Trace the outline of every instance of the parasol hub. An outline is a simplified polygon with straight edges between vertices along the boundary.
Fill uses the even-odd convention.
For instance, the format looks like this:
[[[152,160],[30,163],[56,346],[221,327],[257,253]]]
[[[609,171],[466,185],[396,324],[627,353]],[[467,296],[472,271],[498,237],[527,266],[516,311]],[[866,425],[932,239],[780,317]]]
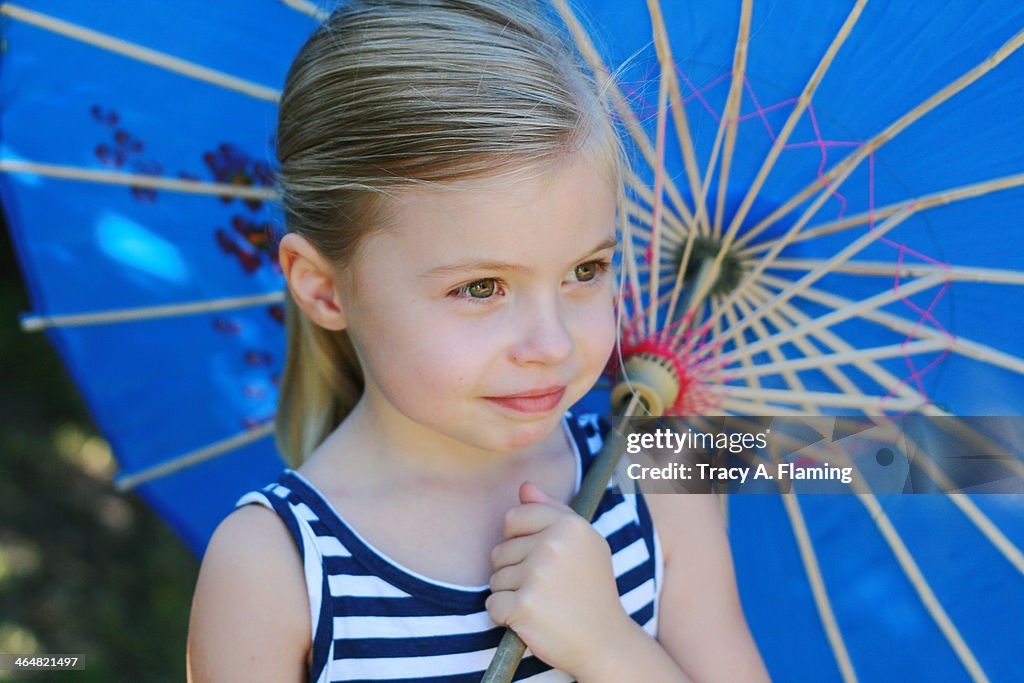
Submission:
[[[659,354],[644,352],[629,357],[625,362],[622,373],[628,380],[621,381],[613,388],[611,399],[612,406],[619,410],[628,402],[631,393],[636,394],[640,402],[651,415],[661,415],[676,402],[682,383],[673,359]]]
[[[686,261],[683,280],[689,290],[699,287],[703,279],[711,276],[710,269],[723,246],[721,239],[700,236],[694,238],[690,253]],[[725,296],[733,292],[742,281],[745,273],[744,261],[730,248],[725,253],[712,283],[707,291],[710,295]],[[679,246],[674,261],[682,268],[686,245],[685,242]]]

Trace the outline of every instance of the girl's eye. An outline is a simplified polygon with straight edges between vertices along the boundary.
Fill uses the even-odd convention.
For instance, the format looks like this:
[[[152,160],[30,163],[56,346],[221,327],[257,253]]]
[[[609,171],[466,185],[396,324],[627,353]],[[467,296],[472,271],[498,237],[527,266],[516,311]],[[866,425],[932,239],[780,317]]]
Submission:
[[[592,280],[595,278],[598,272],[598,266],[597,262],[590,262],[578,265],[577,265],[574,270],[577,281],[584,282]]]
[[[586,283],[593,282],[609,269],[612,264],[606,260],[596,260],[577,265],[571,273],[571,278],[580,283]]]
[[[496,279],[485,279],[473,282],[458,288],[454,294],[475,299],[488,299],[496,294],[498,288]]]

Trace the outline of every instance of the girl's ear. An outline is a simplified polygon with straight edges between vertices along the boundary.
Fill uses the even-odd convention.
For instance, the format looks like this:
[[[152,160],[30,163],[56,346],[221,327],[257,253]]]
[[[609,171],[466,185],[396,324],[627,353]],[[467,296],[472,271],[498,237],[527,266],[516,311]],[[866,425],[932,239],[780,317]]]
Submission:
[[[347,325],[337,288],[338,275],[332,266],[316,248],[306,238],[294,233],[287,233],[281,240],[279,246],[279,261],[293,299],[303,312],[316,324],[329,330],[343,330]]]

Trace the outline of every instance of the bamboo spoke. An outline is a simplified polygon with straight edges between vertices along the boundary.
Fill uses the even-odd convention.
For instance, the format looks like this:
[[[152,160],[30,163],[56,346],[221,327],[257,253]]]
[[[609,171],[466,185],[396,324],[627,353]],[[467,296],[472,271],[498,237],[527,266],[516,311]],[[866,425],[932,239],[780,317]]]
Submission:
[[[949,349],[961,355],[1013,371],[1019,374],[1024,374],[1024,359],[971,340],[961,336],[950,336],[926,326],[883,311],[860,307],[857,313],[863,319],[878,323],[894,331],[914,337],[927,339],[936,338],[949,340]],[[812,287],[802,292],[801,296],[807,300],[822,304],[839,311],[849,306],[858,305],[852,301],[841,296],[825,292]],[[772,286],[785,286],[786,280],[763,274],[762,281]],[[935,280],[934,276],[915,281]]]
[[[838,390],[848,394],[860,394],[864,393],[842,372],[834,365],[824,364],[818,368],[831,380]],[[795,317],[787,315],[783,317],[786,312],[784,308],[782,312],[772,312],[768,314],[768,319],[778,329],[784,329],[800,322]],[[818,349],[805,337],[796,337],[791,341],[805,356],[804,361],[821,355]],[[744,300],[748,301],[753,309],[765,304],[766,297],[757,298],[755,290],[744,294]],[[823,338],[826,333],[818,333],[815,338]]]
[[[656,50],[662,71],[667,71],[670,93],[671,111],[693,200],[696,203],[700,197],[701,176],[691,133],[685,108],[685,100],[682,95],[669,40],[663,19],[659,0],[648,0],[648,7],[651,18]],[[702,215],[706,215],[706,206],[694,206],[695,221]]]
[[[167,476],[238,449],[273,434],[275,425],[271,422],[198,449],[128,475],[118,476],[115,480],[115,486],[119,491],[124,492],[135,488],[142,484]]]
[[[946,612],[890,520],[874,495],[867,493],[856,496],[867,510],[870,517],[877,527],[913,586],[923,604],[945,637],[966,670],[974,681],[978,683],[989,681],[987,677],[963,638]]]
[[[731,326],[737,324],[737,315],[731,308],[725,311],[725,316],[729,325]],[[750,388],[759,388],[759,383],[756,377],[749,375],[745,378],[747,383]],[[740,359],[745,369],[753,369],[752,360],[748,357]]]
[[[803,384],[794,372],[788,369],[783,369],[780,373],[790,389],[798,393],[806,390]],[[762,321],[758,320],[752,326],[754,333],[758,340],[768,339],[771,335]],[[735,305],[741,317],[745,319],[752,315],[752,307],[743,299],[738,299]],[[776,364],[785,362],[786,358],[778,347],[773,346],[768,348],[769,355]],[[821,413],[821,407],[808,401],[800,403],[802,409],[810,413]],[[747,384],[752,387],[759,386],[758,378],[764,375],[756,374],[746,375]],[[751,367],[751,359],[747,357],[742,359],[746,368]]]
[[[6,159],[0,161],[0,171],[11,173],[19,173],[39,175],[69,180],[128,186],[195,194],[273,201],[280,199],[279,195],[273,188],[186,180],[157,176],[95,170],[77,167],[44,164]]]
[[[946,275],[950,281],[980,282],[998,284],[1024,285],[1024,271],[1007,270],[958,266],[944,266],[925,264],[914,264],[879,261],[851,261],[831,268],[832,272],[840,273],[904,278],[909,277],[921,277],[929,275]],[[772,264],[772,269],[789,270],[816,270],[829,262],[823,259],[800,259],[778,259]]]
[[[796,494],[794,494],[781,496],[810,586],[814,600],[826,634],[842,676],[844,683],[856,683],[857,677],[848,650],[843,639],[829,598],[824,579]],[[775,448],[770,450],[776,463],[781,461]]]
[[[854,360],[852,364],[877,383],[881,390],[906,398],[911,398],[927,404],[920,412],[934,416],[947,415],[945,411],[929,403],[927,397],[915,390],[872,360]],[[817,339],[832,352],[845,353],[856,351],[854,347],[829,329],[814,330],[811,335]],[[808,324],[814,320],[788,303],[782,306],[781,313],[798,325]],[[836,384],[840,389],[849,393],[864,393],[858,388],[850,388],[848,379],[843,376],[844,380]],[[770,300],[774,296],[759,288],[753,292],[762,301]],[[826,365],[822,370],[833,377]],[[792,341],[796,343],[802,337],[797,337]]]
[[[819,330],[856,316],[864,317],[864,314],[894,301],[942,284],[945,280],[937,275],[914,280],[860,301],[848,303],[849,305],[812,320],[805,324],[778,333],[767,340],[763,340],[723,355],[723,360],[729,361],[747,355],[755,353],[765,348],[770,344],[780,344],[798,336],[803,336],[814,330]],[[725,338],[729,338],[730,334],[726,333]]]
[[[791,285],[765,306],[759,308],[754,316],[745,320],[739,328],[729,332],[734,334],[775,308],[782,303],[787,301],[831,272],[836,268],[895,228],[911,215],[909,208],[893,216],[871,231],[865,234],[809,272]],[[937,275],[945,279],[943,272]]]
[[[641,313],[643,310],[641,300],[637,258],[634,252],[633,237],[631,231],[631,224],[627,221],[622,221],[622,229],[623,233],[622,246],[623,252],[622,263],[626,273],[633,309],[633,314],[639,322],[641,336],[646,336],[647,332],[643,327],[644,319]]]
[[[610,98],[627,130],[634,139],[650,168],[657,169],[656,156],[649,139],[627,101],[605,65],[586,32],[565,0],[550,0],[572,35],[580,53],[590,66],[595,76]],[[670,176],[666,176],[665,181],[666,192],[682,216],[684,223],[692,229],[694,222],[693,217]]]
[[[995,453],[1006,449],[968,425],[963,421],[958,419],[942,424],[946,426],[952,425],[954,431],[959,436],[969,441],[976,447],[986,452]],[[1016,473],[1018,477],[1024,479],[1024,460],[1017,457],[1006,462],[1007,466]]]
[[[655,168],[653,213],[652,222],[653,238],[651,242],[650,278],[651,293],[648,310],[648,330],[658,330],[658,315],[657,294],[660,290],[660,278],[662,251],[661,215],[663,210],[663,189],[666,172],[664,165],[665,142],[668,100],[668,79],[666,70],[662,68],[659,84],[656,143],[656,154],[657,164]]]
[[[937,339],[930,339],[904,344],[899,344],[848,351],[787,360],[754,366],[748,369],[730,370],[730,376],[738,378],[745,378],[749,376],[759,376],[779,374],[785,371],[816,370],[848,364],[863,360],[878,360],[896,357],[924,354],[948,348],[948,343]]]
[[[738,230],[800,119],[813,98],[817,88],[835,59],[836,55],[857,22],[868,0],[858,0],[842,25],[806,84],[789,116],[755,177],[730,223],[727,233],[729,243]]]
[[[875,220],[885,219],[911,206],[915,207],[920,211],[983,196],[1000,191],[1024,186],[1024,174],[1018,174],[998,178],[983,182],[959,187],[895,203],[866,212],[804,230],[789,242],[794,243],[868,224]],[[775,245],[779,238],[773,238],[750,246],[738,251],[740,255],[748,258],[768,250]]]
[[[888,411],[916,411],[924,405],[920,400],[911,398],[881,397],[827,392],[797,391],[778,389],[755,389],[730,385],[723,385],[717,388],[721,395],[750,400],[756,402],[795,404],[809,402],[828,407],[860,409],[867,415],[879,414]]]
[[[726,192],[736,140],[745,78],[750,35],[750,29],[753,7],[753,0],[743,0],[741,7],[740,23],[732,67],[732,79],[719,129],[725,128],[725,137],[712,232],[713,237],[720,235],[723,218]],[[717,277],[718,268],[712,267],[712,278]]]
[[[743,246],[822,188],[826,197],[833,193],[861,162],[908,127],[946,101],[972,84],[1000,64],[1024,44],[1024,30],[1021,30],[981,63],[934,94],[902,116],[820,177],[808,185],[746,233],[736,240],[737,246]]]
[[[281,95],[278,90],[264,86],[155,50],[40,13],[12,4],[5,4],[0,7],[0,12],[15,19],[81,42],[148,64],[220,87],[242,93],[263,100],[276,103]]]
[[[169,317],[175,317],[216,312],[284,302],[284,291],[246,297],[237,297],[170,305],[142,307],[78,314],[50,316],[26,316],[21,322],[22,329],[28,333],[48,328],[85,326],[89,325],[134,322]]]
[[[653,223],[653,216],[649,209],[637,201],[626,199],[625,204],[628,215],[640,223],[633,224],[633,235],[638,238],[649,244],[652,237],[652,231],[650,227]],[[667,246],[678,246],[686,237],[686,230],[670,212],[663,212],[661,218],[662,238]]]
[[[328,17],[328,13],[316,7],[313,3],[308,0],[278,0],[285,5],[300,12],[316,19],[322,22]]]
[[[717,406],[723,410],[727,410],[737,415],[768,417],[778,416],[787,417],[807,417],[808,413],[802,411],[784,407],[780,405],[768,405],[762,402],[755,402],[723,394],[717,401]],[[715,413],[706,413],[710,416]]]

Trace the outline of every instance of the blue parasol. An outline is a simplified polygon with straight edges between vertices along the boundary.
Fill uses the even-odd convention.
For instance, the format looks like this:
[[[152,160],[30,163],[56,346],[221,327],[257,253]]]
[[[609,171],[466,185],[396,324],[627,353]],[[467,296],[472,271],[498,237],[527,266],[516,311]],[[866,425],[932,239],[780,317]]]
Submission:
[[[1024,7],[1013,0],[970,1],[649,3],[590,0],[585,30],[556,2],[597,73],[603,74],[636,154],[622,267],[627,274],[623,352],[670,356],[684,381],[675,414],[1024,415],[1020,288],[1024,281],[1024,108]],[[121,466],[120,486],[137,490],[198,554],[239,495],[274,478],[282,466],[270,436],[283,353],[282,279],[266,235],[280,221],[271,182],[276,96],[292,57],[316,24],[318,8],[299,0],[80,3],[70,0],[2,4],[4,52],[0,66],[0,192],[35,310],[22,324],[45,332],[61,353]],[[735,496],[727,510],[741,592],[752,628],[776,680],[1013,680],[1022,640],[1018,614],[1024,613],[1024,507],[1019,496],[926,496],[887,499],[831,496]],[[604,412],[607,394],[596,389],[586,403]]]

